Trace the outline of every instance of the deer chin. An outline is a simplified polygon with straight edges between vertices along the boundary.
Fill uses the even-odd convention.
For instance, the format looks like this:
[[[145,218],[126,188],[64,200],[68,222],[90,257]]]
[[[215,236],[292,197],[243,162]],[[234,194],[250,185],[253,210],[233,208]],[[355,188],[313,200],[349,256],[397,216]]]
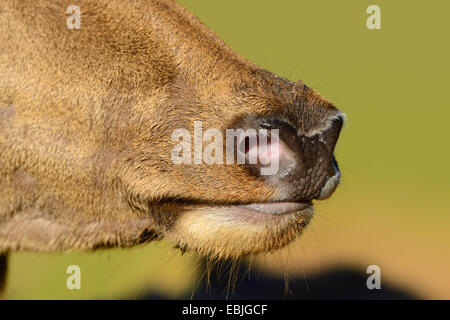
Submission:
[[[313,207],[311,202],[273,202],[271,203],[257,203],[241,205],[196,205],[185,207],[174,225],[165,235],[167,239],[173,242],[184,251],[194,251],[215,258],[233,258],[272,251],[283,247],[295,240],[303,231],[309,223],[313,214]]]

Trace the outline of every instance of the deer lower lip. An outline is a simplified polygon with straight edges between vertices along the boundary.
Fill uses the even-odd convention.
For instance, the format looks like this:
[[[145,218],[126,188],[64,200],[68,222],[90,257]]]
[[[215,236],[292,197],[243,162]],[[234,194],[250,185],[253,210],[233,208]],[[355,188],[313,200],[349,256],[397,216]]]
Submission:
[[[278,215],[291,213],[301,211],[306,209],[311,206],[311,203],[303,202],[275,202],[271,203],[257,203],[245,205],[239,205],[236,207],[265,214]]]

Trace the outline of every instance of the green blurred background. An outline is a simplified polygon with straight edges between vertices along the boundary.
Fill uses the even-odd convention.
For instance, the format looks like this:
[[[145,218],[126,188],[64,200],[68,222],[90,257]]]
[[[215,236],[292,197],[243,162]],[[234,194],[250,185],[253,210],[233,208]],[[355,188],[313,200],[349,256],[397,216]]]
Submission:
[[[382,280],[423,298],[450,298],[450,214],[449,192],[450,80],[450,5],[450,1],[376,0],[300,0],[292,1],[246,0],[182,0],[182,4],[192,11],[224,40],[243,56],[267,69],[292,80],[300,79],[321,93],[347,114],[348,121],[337,147],[337,156],[343,175],[343,182],[331,199],[316,205],[315,218],[303,237],[282,251],[257,257],[255,265],[264,274],[281,274],[287,270],[290,277],[316,275],[336,265],[348,265],[364,272],[369,264],[381,266]],[[108,250],[95,252],[42,255],[23,253],[11,255],[9,281],[5,298],[139,298],[141,294],[150,292],[170,298],[182,297],[191,293],[200,280],[199,259],[195,254],[181,255],[164,241],[129,250]],[[71,264],[80,265],[82,273],[82,290],[66,290],[66,267]],[[375,3],[381,7],[381,30],[368,30],[366,26],[366,7]]]

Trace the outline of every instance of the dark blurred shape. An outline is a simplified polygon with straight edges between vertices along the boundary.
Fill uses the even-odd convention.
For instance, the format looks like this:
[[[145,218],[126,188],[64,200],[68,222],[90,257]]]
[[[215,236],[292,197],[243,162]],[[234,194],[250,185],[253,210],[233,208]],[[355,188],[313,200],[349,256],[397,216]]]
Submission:
[[[6,283],[7,265],[7,254],[5,253],[0,253],[0,298],[1,298],[5,288]]]
[[[259,300],[270,299],[306,300],[323,299],[329,300],[342,299],[417,299],[417,297],[403,289],[391,285],[382,279],[380,289],[369,290],[366,285],[368,275],[353,268],[347,267],[336,267],[317,274],[289,279],[288,291],[286,288],[284,276],[276,276],[264,275],[255,270],[248,272],[248,266],[242,265],[232,275],[232,279],[236,280],[234,288],[228,284],[230,277],[230,267],[213,268],[209,277],[209,285],[205,277],[192,296],[182,297],[186,299],[255,299]],[[165,299],[163,297],[150,293],[141,298],[145,299]]]

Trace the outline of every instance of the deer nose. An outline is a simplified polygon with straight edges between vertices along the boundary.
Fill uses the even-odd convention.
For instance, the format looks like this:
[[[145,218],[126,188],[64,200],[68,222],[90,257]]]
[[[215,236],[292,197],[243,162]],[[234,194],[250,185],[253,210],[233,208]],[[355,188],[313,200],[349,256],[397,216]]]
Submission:
[[[274,119],[260,121],[258,134],[252,139],[247,136],[238,140],[239,148],[251,165],[253,171],[279,187],[284,186],[291,190],[296,199],[302,200],[321,199],[327,198],[334,190],[339,182],[340,172],[334,155],[334,151],[343,123],[343,116],[335,116],[326,128],[311,135],[305,135],[285,121]]]

